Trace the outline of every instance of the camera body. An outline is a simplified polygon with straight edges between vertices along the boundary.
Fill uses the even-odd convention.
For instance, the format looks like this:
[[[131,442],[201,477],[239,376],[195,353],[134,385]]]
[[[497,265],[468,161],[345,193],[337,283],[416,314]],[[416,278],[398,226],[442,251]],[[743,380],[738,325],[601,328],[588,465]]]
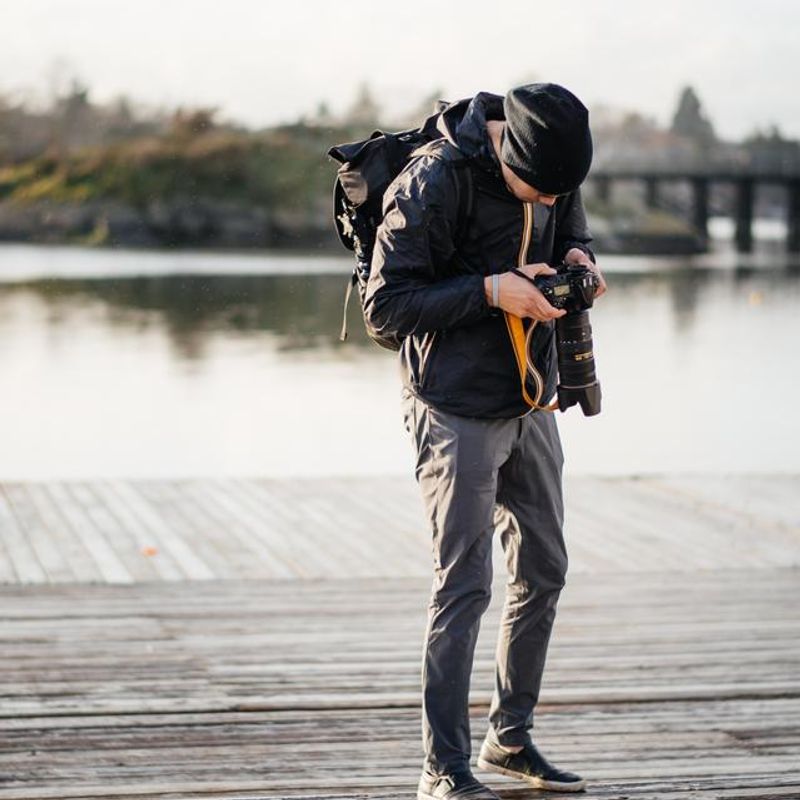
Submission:
[[[563,412],[572,405],[579,404],[585,416],[597,415],[601,408],[601,389],[596,377],[591,325],[589,319],[588,309],[592,307],[599,281],[598,276],[583,264],[561,264],[554,275],[537,276],[533,282],[553,307],[566,310],[566,314],[555,320],[559,379],[557,390],[558,406]]]
[[[596,274],[583,264],[561,264],[554,275],[540,275],[535,278],[535,284],[552,306],[559,309],[564,309],[569,313],[573,313],[587,310],[592,307],[596,291],[599,285],[599,281]]]

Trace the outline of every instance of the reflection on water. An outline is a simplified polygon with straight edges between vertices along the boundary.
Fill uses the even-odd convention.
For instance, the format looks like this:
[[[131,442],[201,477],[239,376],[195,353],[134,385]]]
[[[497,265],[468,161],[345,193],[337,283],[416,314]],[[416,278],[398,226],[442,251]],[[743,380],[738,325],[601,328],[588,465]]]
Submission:
[[[61,280],[39,280],[0,286],[0,301],[7,304],[14,296],[29,295],[47,305],[49,325],[72,324],[75,309],[101,308],[110,330],[125,327],[137,330],[162,329],[179,358],[202,359],[206,354],[210,338],[217,332],[226,332],[233,336],[272,333],[277,350],[314,349],[332,349],[337,342],[341,324],[346,277],[342,275],[307,274],[301,275],[262,275],[204,276],[183,275]],[[370,344],[360,325],[353,324],[348,327],[348,342],[362,347]],[[356,312],[357,299],[351,299],[351,311]],[[358,323],[357,314],[351,313],[351,322]]]
[[[314,274],[176,275],[25,280],[0,285],[0,389],[2,396],[0,478],[225,474],[249,475],[394,473],[411,471],[411,450],[400,421],[397,358],[369,342],[360,326],[356,301],[351,302],[349,342],[338,342],[346,274],[323,269]],[[661,270],[633,271],[624,260],[608,274],[611,290],[592,311],[598,368],[604,394],[603,415],[587,421],[575,410],[559,416],[569,471],[603,473],[712,470],[735,471],[798,470],[798,426],[794,409],[797,320],[800,274],[796,268],[771,269],[756,260],[731,269],[675,264]],[[116,255],[109,252],[109,273]]]
[[[48,279],[0,285],[0,301],[6,309],[20,296],[34,297],[48,308],[48,325],[73,324],[76,309],[93,307],[102,308],[109,329],[125,327],[140,331],[153,327],[162,330],[174,347],[177,358],[203,359],[210,337],[219,331],[235,335],[272,334],[276,350],[312,349],[325,351],[325,359],[344,355],[347,347],[373,347],[360,325],[355,294],[351,300],[348,318],[348,343],[343,349],[338,342],[346,278],[339,274],[304,274],[296,275],[183,275],[61,280]],[[798,283],[799,272],[791,268],[767,271],[743,265],[729,272],[699,268],[674,269],[666,272],[632,273],[611,273],[613,291],[598,309],[618,301],[639,303],[651,298],[668,299],[674,318],[674,328],[688,335],[704,305],[721,293],[736,296],[743,291],[781,290],[791,293]],[[748,295],[749,303],[760,300]]]

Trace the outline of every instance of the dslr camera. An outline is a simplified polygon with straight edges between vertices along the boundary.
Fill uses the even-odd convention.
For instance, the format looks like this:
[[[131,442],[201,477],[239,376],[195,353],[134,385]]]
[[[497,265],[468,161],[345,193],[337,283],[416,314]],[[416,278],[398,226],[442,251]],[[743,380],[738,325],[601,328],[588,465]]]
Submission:
[[[556,274],[536,276],[532,281],[553,307],[566,310],[566,314],[555,320],[559,381],[557,388],[558,408],[563,411],[575,404],[579,404],[585,416],[597,415],[601,409],[601,388],[596,376],[591,327],[588,310],[592,307],[599,281],[597,275],[583,264],[562,264],[556,267]]]

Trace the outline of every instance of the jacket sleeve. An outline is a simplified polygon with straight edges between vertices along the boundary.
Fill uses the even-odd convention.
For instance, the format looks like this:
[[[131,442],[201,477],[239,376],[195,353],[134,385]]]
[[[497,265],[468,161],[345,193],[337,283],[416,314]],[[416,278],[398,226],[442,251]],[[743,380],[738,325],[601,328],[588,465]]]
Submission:
[[[585,212],[579,188],[559,202],[556,212],[556,222],[554,248],[555,263],[560,264],[568,251],[574,247],[584,251],[590,258],[592,262],[596,262],[595,256],[588,244],[593,240],[587,225]]]
[[[446,267],[455,250],[453,239],[458,211],[456,178],[452,167],[431,155],[420,157],[406,168],[387,189],[383,201],[383,219],[377,230],[370,275],[364,299],[364,313],[369,323],[382,335],[405,336],[470,324],[490,314],[492,310],[485,297],[483,275],[471,274],[445,276]]]

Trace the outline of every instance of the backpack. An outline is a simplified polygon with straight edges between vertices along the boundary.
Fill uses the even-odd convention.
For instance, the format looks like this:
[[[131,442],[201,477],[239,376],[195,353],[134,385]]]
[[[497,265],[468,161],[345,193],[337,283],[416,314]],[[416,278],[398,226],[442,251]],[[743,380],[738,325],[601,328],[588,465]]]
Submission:
[[[402,346],[402,337],[379,334],[364,317],[364,302],[377,230],[382,220],[383,196],[387,188],[413,157],[426,154],[452,162],[457,167],[458,209],[457,241],[466,228],[472,209],[473,187],[468,158],[448,141],[444,147],[438,142],[443,138],[436,126],[438,112],[448,104],[440,102],[436,113],[428,118],[420,128],[393,133],[376,130],[365,140],[332,146],[326,154],[340,163],[334,183],[333,214],[335,228],[342,245],[355,254],[355,265],[346,288],[340,341],[347,339],[347,309],[353,288],[357,287],[365,328],[370,338],[384,348],[396,351]]]

